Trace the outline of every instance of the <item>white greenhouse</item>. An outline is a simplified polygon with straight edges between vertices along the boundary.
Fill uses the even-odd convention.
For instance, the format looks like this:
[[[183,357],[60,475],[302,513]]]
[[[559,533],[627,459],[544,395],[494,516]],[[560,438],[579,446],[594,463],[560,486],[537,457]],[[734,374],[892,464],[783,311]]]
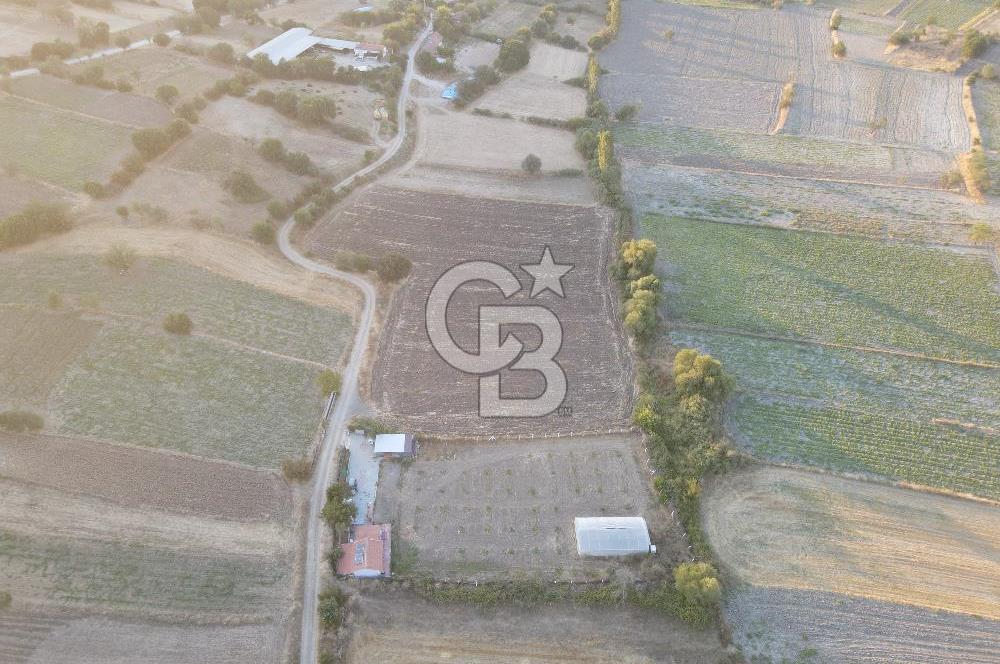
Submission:
[[[655,553],[656,549],[650,539],[645,519],[641,517],[576,517],[575,524],[578,553],[582,556],[623,556]]]

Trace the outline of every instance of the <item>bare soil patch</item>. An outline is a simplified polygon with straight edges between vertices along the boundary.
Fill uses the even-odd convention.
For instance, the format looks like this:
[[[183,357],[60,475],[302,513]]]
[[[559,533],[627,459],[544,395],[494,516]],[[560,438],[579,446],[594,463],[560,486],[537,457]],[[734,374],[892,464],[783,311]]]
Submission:
[[[724,568],[752,586],[833,592],[926,608],[972,614],[992,619],[1000,618],[997,587],[983,580],[1000,578],[997,553],[1000,544],[1000,514],[993,504],[795,470],[767,467],[722,477],[706,494],[703,502],[704,528]]]
[[[150,508],[177,513],[246,521],[285,521],[290,517],[292,506],[291,490],[277,474],[226,463],[147,449],[84,439],[45,435],[24,435],[2,434],[0,438],[0,475],[8,479],[37,484],[74,494],[90,496],[130,508]]]
[[[413,272],[396,296],[380,345],[374,373],[373,394],[381,409],[404,420],[414,430],[453,435],[534,432],[604,431],[626,424],[632,396],[629,363],[606,273],[612,220],[595,207],[566,206],[458,197],[378,187],[369,189],[307,236],[306,246],[328,260],[345,248],[378,256],[390,251],[402,253],[414,262]],[[445,270],[464,260],[491,260],[517,269],[517,265],[537,261],[545,245],[550,247],[556,261],[576,266],[563,278],[565,300],[546,293],[536,301],[547,306],[562,320],[563,346],[555,358],[567,372],[568,392],[565,405],[572,409],[572,417],[484,419],[477,415],[478,379],[452,369],[435,353],[425,333],[424,306],[430,287]],[[499,290],[465,288],[458,292],[449,312],[452,334],[458,343],[470,348],[477,337],[474,304],[498,302]],[[542,389],[540,374],[514,376],[531,372],[505,372],[502,379],[504,396],[536,396]],[[529,350],[539,343],[537,332],[526,332],[523,339]]]
[[[638,457],[641,451],[637,440],[604,437],[592,439],[540,439],[529,442],[422,444],[417,460],[410,464],[384,464],[375,515],[377,521],[392,521],[394,537],[417,549],[412,571],[430,574],[436,578],[469,579],[507,578],[511,570],[552,579],[607,578],[609,566],[628,562],[581,558],[577,553],[573,519],[578,516],[645,516],[653,531],[654,543],[664,548],[655,556],[669,565],[681,539],[679,526],[662,518],[663,512],[649,489],[649,482]]]
[[[531,152],[541,157],[543,173],[566,168],[583,168],[585,164],[574,148],[574,135],[568,131],[502,119],[476,116],[470,114],[428,109],[422,116],[422,135],[417,160],[418,164],[490,171],[521,171],[521,161]]]
[[[499,609],[486,612],[464,605],[445,605],[426,602],[402,590],[383,593],[365,593],[352,607],[351,641],[347,658],[348,663],[370,662],[421,664],[451,660],[472,664],[500,664],[514,661],[535,664],[552,664],[570,662],[617,664],[685,663],[689,664],[714,663],[723,659],[724,649],[714,632],[693,629],[677,621],[647,612],[628,610],[574,608],[557,605],[534,609]]]

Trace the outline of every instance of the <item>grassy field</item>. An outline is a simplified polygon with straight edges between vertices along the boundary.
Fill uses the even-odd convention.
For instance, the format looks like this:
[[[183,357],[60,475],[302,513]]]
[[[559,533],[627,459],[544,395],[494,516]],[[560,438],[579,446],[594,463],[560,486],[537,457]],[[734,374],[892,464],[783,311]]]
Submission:
[[[105,181],[129,150],[131,130],[125,127],[72,115],[8,96],[0,94],[0,127],[16,127],[17,131],[0,131],[0,154],[5,167],[12,167],[22,174],[70,189],[80,189],[85,182],[92,180]]]
[[[986,147],[993,150],[1000,149],[1000,82],[979,80],[973,88],[973,95],[980,127],[983,133],[983,140]]]
[[[181,338],[148,333],[141,326],[117,325],[105,329],[88,351],[68,372],[52,397],[61,421],[59,433],[102,437],[133,444],[165,448],[262,467],[278,467],[283,459],[306,454],[323,407],[315,383],[317,368],[199,338]]]
[[[995,323],[1000,300],[993,268],[986,258],[903,244],[887,244],[861,238],[791,232],[778,229],[703,222],[647,214],[643,223],[645,234],[658,243],[671,287],[667,302],[668,318],[715,327],[782,336],[809,338],[849,345],[885,347],[956,359],[1000,360],[1000,328]]]
[[[930,20],[934,21],[936,25],[948,29],[956,29],[994,4],[991,0],[913,0],[899,16],[910,26],[925,24]]]
[[[43,304],[50,291],[58,291],[69,304],[85,303],[105,311],[152,320],[157,325],[168,312],[186,311],[194,322],[195,331],[218,336],[257,348],[326,364],[337,364],[350,341],[351,325],[349,317],[341,313],[287,298],[184,264],[156,258],[143,258],[124,275],[109,268],[96,256],[8,256],[0,260],[0,302]]]

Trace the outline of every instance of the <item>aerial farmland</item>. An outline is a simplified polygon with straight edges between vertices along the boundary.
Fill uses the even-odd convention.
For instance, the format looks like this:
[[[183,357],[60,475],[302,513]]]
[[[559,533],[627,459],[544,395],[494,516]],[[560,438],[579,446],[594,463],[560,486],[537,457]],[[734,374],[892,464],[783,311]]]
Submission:
[[[1000,9],[992,0],[159,0],[0,0],[0,664],[300,664],[573,662],[682,663],[995,662],[1000,630]]]

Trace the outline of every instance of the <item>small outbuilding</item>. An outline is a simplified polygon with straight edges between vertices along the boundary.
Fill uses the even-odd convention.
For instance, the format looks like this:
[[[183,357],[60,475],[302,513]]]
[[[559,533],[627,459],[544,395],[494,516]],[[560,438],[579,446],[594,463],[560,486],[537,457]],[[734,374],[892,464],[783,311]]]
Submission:
[[[442,98],[450,101],[454,101],[458,96],[458,86],[457,82],[454,82],[445,87],[441,94]]]
[[[373,453],[377,456],[388,457],[392,458],[397,457],[408,457],[414,455],[414,447],[415,441],[412,434],[394,433],[392,434],[380,434],[375,437]]]
[[[577,517],[575,521],[578,555],[597,557],[655,554],[656,548],[651,542],[646,522],[643,517]]]

